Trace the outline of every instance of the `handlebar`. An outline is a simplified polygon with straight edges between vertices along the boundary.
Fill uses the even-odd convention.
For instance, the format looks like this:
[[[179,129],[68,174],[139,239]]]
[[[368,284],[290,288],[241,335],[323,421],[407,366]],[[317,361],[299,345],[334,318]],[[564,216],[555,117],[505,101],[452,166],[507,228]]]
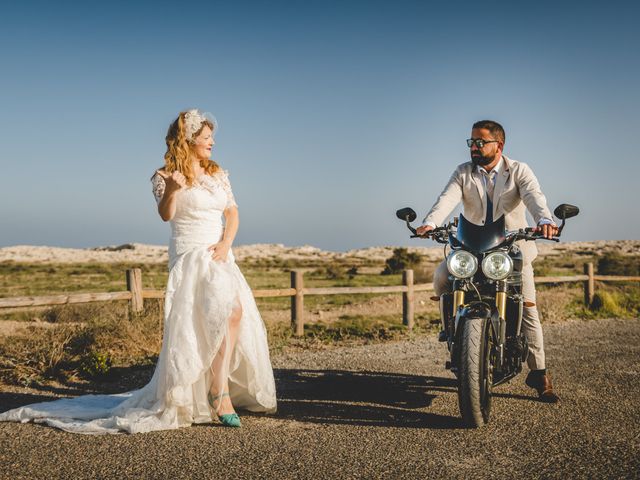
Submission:
[[[544,237],[541,233],[537,233],[537,228],[533,227],[528,227],[522,230],[512,233],[517,237],[516,240],[521,240],[519,239],[528,240],[536,240],[540,239],[558,242],[560,241],[560,235],[555,236],[551,238]]]
[[[549,238],[545,237],[541,234],[522,232],[513,232],[514,241],[521,240],[529,240],[533,241],[538,240],[545,240],[559,242],[561,237],[557,236]]]
[[[563,221],[558,228],[557,235],[551,238],[544,237],[538,229],[533,227],[522,228],[516,231],[506,232],[506,237],[503,243],[509,245],[518,240],[534,241],[539,239],[559,242],[561,233],[565,225],[566,219],[576,216],[579,212],[578,207],[567,204],[560,204],[554,211],[555,216]],[[405,221],[408,229],[412,232],[411,238],[430,238],[439,243],[448,243],[450,235],[454,228],[458,226],[457,217],[451,222],[445,226],[435,228],[427,232],[423,235],[418,235],[415,228],[410,224],[416,219],[416,212],[408,206],[396,211],[396,216],[401,220]]]
[[[517,231],[508,232],[506,242],[511,242],[519,240],[533,241],[538,240],[545,240],[559,242],[560,240],[560,235],[550,238],[545,238],[542,234],[537,232],[537,228],[533,227],[528,227]],[[448,243],[448,237],[453,225],[451,224],[441,227],[437,227],[429,231],[424,235],[418,235],[414,233],[410,238],[430,238],[439,243],[445,244]]]

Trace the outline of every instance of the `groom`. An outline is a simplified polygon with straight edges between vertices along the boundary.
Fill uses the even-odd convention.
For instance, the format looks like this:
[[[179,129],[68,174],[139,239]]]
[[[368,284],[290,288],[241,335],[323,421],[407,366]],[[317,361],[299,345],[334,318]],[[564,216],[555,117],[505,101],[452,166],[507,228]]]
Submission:
[[[537,225],[537,229],[546,239],[558,234],[558,228],[554,223],[545,198],[534,174],[527,164],[513,160],[504,155],[505,135],[503,127],[495,121],[483,120],[475,123],[472,128],[471,138],[466,142],[470,149],[471,161],[458,166],[436,202],[416,232],[420,235],[426,235],[437,226],[442,224],[456,206],[462,201],[465,219],[477,224],[492,223],[495,218],[505,215],[505,225],[508,231],[528,227],[525,212],[529,211]],[[536,390],[541,401],[555,404],[560,398],[554,393],[550,375],[546,372],[543,334],[536,305],[536,296],[532,263],[537,255],[535,242],[518,242],[523,255],[522,282],[522,292],[524,297],[523,330],[529,345],[528,365],[531,370],[524,383]],[[434,289],[438,296],[451,290],[447,267],[444,260],[434,272]]]

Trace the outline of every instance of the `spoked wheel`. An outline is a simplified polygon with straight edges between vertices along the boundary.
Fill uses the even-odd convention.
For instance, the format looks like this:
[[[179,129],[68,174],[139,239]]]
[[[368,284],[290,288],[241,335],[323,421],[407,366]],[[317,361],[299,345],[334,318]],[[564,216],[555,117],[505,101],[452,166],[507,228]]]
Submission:
[[[494,345],[489,320],[480,318],[473,318],[464,320],[461,335],[459,364],[458,375],[458,390],[459,408],[465,425],[474,428],[485,425],[489,421],[491,406],[493,374]]]

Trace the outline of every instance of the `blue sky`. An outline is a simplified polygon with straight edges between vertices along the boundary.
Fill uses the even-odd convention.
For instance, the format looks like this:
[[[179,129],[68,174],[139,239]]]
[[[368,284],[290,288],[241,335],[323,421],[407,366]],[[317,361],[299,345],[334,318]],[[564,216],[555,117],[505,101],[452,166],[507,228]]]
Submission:
[[[580,205],[582,212],[565,230],[565,240],[639,239],[637,133],[639,129],[640,41],[637,25],[640,9],[629,2],[527,2],[361,2],[192,2],[179,7],[175,2],[27,2],[5,5],[0,20],[0,84],[3,187],[0,196],[0,246],[23,244],[82,247],[135,242],[166,244],[170,228],[158,217],[148,178],[163,162],[165,129],[181,109],[196,107],[215,113],[220,126],[213,158],[228,170],[240,209],[241,225],[236,243],[310,244],[335,251],[374,245],[416,245],[393,212],[409,204],[423,217],[458,164],[468,160],[466,143],[472,122],[486,117],[502,122],[507,132],[506,155],[528,163],[537,175],[552,208],[563,201]]]

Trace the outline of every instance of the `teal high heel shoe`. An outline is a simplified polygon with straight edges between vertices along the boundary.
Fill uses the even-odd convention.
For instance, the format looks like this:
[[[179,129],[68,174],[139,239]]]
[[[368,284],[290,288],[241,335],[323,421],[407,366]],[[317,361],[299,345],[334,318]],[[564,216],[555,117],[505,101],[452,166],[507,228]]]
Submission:
[[[218,415],[218,419],[219,419],[223,426],[230,427],[241,427],[240,419],[236,412],[229,414],[224,414]],[[225,396],[229,396],[229,393],[223,393],[217,396],[213,396],[210,391],[208,395],[211,407],[215,409],[214,402],[220,399]]]
[[[218,416],[219,419],[224,426],[229,427],[233,427],[237,428],[241,427],[241,424],[240,419],[236,412],[231,414],[223,414]]]

